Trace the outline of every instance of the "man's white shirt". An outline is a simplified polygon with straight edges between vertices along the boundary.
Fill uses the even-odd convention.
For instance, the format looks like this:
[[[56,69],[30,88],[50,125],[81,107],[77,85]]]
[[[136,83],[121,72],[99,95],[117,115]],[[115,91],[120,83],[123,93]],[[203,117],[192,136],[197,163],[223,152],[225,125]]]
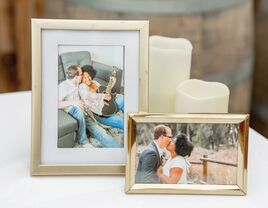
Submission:
[[[162,149],[161,149],[155,140],[152,142],[154,142],[157,148],[160,158],[162,157],[163,153]]]
[[[59,84],[59,101],[76,101],[80,100],[79,93],[79,86],[78,84],[74,84],[72,81],[67,79]],[[69,112],[72,106],[68,106],[63,109],[67,112]]]

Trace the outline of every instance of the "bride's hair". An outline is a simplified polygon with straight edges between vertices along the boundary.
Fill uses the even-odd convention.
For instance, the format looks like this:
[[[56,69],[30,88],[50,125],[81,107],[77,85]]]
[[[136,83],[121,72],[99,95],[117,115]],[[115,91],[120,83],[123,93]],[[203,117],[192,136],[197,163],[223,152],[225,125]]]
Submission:
[[[180,134],[176,136],[175,147],[175,152],[179,155],[184,157],[186,156],[190,156],[193,150],[194,146],[189,140],[185,134]]]
[[[92,81],[95,77],[97,72],[96,71],[93,67],[92,65],[84,65],[82,68],[83,72],[87,72],[92,79]]]

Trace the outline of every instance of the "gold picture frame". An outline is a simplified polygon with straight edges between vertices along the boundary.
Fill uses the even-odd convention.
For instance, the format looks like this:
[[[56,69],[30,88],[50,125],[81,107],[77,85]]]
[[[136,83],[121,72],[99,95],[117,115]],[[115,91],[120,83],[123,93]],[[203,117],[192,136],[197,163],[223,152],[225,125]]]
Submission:
[[[223,195],[245,195],[247,190],[247,182],[248,142],[249,120],[249,115],[243,114],[167,114],[145,113],[135,113],[133,114],[129,114],[128,119],[128,149],[127,154],[126,177],[126,182],[125,191],[129,194],[150,194],[200,194]],[[137,162],[138,160],[137,153],[138,125],[141,124],[181,124],[234,124],[239,126],[239,130],[237,134],[237,152],[236,183],[227,185],[215,184],[162,184],[136,183],[135,178]]]
[[[42,52],[42,48],[50,44],[48,42],[44,42],[43,33],[45,31],[63,31],[96,31],[101,34],[103,31],[114,32],[120,32],[133,31],[138,33],[138,44],[136,46],[138,53],[137,74],[138,92],[137,111],[147,111],[148,107],[148,47],[149,21],[113,21],[91,20],[82,20],[36,19],[32,19],[32,128],[31,132],[32,136],[31,157],[31,175],[125,175],[125,163],[115,164],[107,164],[103,163],[99,164],[75,163],[54,163],[44,162],[42,158],[45,153],[42,150],[43,142],[42,133],[53,131],[50,129],[45,129],[41,126],[45,123],[42,121],[44,114],[43,110],[46,105],[47,101],[42,87],[44,83],[43,76],[44,70],[43,65],[49,61],[44,59],[44,55]],[[64,39],[65,36],[61,36],[60,38]],[[127,145],[125,144],[125,150]],[[125,160],[125,154],[123,159]]]

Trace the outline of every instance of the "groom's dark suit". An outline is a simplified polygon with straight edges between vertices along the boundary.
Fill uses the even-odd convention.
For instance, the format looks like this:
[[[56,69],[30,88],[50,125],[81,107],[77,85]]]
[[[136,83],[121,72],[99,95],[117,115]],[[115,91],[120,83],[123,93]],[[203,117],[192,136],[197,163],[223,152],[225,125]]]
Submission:
[[[138,166],[135,179],[136,183],[160,183],[160,180],[156,173],[157,168],[161,165],[161,160],[156,144],[153,142],[149,144],[141,154],[139,160]]]

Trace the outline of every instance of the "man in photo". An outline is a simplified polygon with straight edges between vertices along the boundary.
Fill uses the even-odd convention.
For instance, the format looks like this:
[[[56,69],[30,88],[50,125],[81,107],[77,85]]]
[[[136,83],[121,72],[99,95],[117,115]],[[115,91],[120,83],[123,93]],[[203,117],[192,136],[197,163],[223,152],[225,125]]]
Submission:
[[[172,132],[170,128],[164,125],[157,125],[154,129],[154,137],[153,141],[149,144],[141,154],[139,160],[138,166],[135,179],[137,184],[138,183],[151,183],[156,184],[161,183],[159,176],[157,174],[157,169],[162,165],[163,159],[163,149],[167,147],[171,141],[172,136]]]
[[[82,71],[80,67],[75,65],[70,65],[72,66],[69,66],[66,72],[66,77],[67,79],[59,84],[59,109],[62,109],[76,119],[78,123],[78,130],[77,132],[78,142],[82,147],[87,148],[93,147],[89,142],[88,138],[86,134],[86,122],[84,113],[83,109],[84,105],[84,102],[80,99],[79,94],[79,84],[81,83],[82,79]]]

